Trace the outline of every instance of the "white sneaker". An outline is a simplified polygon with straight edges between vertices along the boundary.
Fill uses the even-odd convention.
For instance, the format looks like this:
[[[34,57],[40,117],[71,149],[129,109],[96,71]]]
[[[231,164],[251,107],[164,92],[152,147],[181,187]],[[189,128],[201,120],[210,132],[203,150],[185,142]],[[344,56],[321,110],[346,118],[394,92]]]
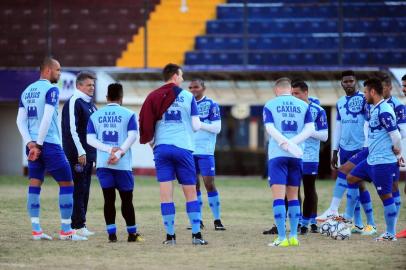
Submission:
[[[52,240],[52,237],[46,234],[41,231],[42,232],[38,232],[32,231],[32,239],[35,240]]]
[[[328,219],[338,216],[339,216],[338,211],[334,210],[331,210],[329,207],[323,214],[316,217],[316,221],[319,222],[324,222]]]
[[[75,233],[75,230],[70,230],[72,231],[66,232],[60,231],[59,238],[61,240],[79,241],[84,241],[88,240],[87,237],[81,236]]]
[[[88,230],[87,227],[82,227],[84,228],[78,229],[76,230],[76,234],[80,236],[86,237],[93,236],[95,233]]]

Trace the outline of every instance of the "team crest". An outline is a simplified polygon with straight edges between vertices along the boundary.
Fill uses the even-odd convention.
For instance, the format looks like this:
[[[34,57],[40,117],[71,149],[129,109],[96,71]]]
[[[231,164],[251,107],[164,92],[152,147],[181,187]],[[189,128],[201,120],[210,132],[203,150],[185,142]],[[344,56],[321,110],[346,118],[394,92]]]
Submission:
[[[364,99],[362,96],[356,95],[349,98],[344,106],[346,110],[347,115],[351,115],[350,114],[355,118],[361,113],[363,109]]]

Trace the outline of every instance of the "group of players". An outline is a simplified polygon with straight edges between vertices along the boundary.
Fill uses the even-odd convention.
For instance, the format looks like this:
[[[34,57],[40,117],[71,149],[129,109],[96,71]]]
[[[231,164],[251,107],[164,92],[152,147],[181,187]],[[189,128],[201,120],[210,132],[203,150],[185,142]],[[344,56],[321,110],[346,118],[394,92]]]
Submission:
[[[318,163],[318,152],[310,151],[313,146],[319,147],[319,142],[328,139],[322,131],[327,129],[325,113],[308,96],[306,83],[302,82],[293,82],[291,86],[288,78],[282,78],[276,81],[275,90],[276,98],[269,101],[264,108],[264,123],[270,138],[268,149],[268,160],[269,181],[274,199],[273,207],[276,226],[263,234],[278,234],[278,236],[269,246],[296,246],[300,244],[297,238],[297,226],[302,234],[308,233],[309,218],[312,225],[312,232],[317,232],[317,221],[322,222],[328,219],[334,219],[352,228],[352,232],[364,235],[377,235],[370,195],[363,181],[373,182],[383,203],[386,228],[385,232],[375,239],[379,241],[396,241],[395,231],[401,203],[398,186],[399,174],[399,166],[405,165],[401,153],[401,138],[406,137],[406,108],[396,97],[391,96],[391,81],[388,75],[382,74],[377,78],[370,78],[364,82],[364,93],[357,90],[357,81],[353,71],[343,71],[341,84],[346,94],[337,101],[336,107],[337,111],[336,126],[332,145],[333,153],[331,165],[339,170],[330,207],[321,215],[316,217],[317,209],[317,195],[313,188],[314,180],[308,176],[317,174]],[[300,204],[298,200],[298,190],[302,176],[305,193],[302,218],[300,215]],[[342,197],[347,189],[346,211],[343,216],[339,216],[338,211]],[[363,226],[359,206],[361,202],[367,217],[367,225]],[[286,237],[285,226],[287,214],[289,218],[291,231],[288,238]],[[312,208],[305,202],[310,195]],[[298,145],[304,141],[304,154]],[[406,75],[401,82],[406,84]],[[340,159],[340,167],[338,167],[338,155]],[[400,232],[398,237],[405,237]],[[284,199],[286,194],[287,208]],[[299,225],[299,218],[303,219]],[[302,100],[295,99],[294,95]],[[405,85],[402,90],[406,92]]]
[[[400,140],[405,136],[406,114],[404,105],[390,95],[391,85],[389,77],[365,80],[365,95],[357,90],[357,82],[353,71],[345,71],[342,75],[341,85],[347,94],[338,100],[336,126],[333,141],[333,152],[332,165],[337,169],[338,155],[341,163],[330,208],[317,218],[317,196],[315,185],[318,168],[320,142],[328,139],[328,127],[326,113],[317,100],[309,97],[307,84],[303,81],[291,81],[287,78],[277,79],[274,89],[276,97],[264,105],[264,125],[269,136],[268,155],[269,184],[274,198],[273,209],[276,228],[269,230],[279,235],[269,246],[298,246],[297,229],[291,229],[287,239],[285,225],[288,215],[291,228],[297,228],[301,219],[301,234],[307,233],[309,223],[313,232],[317,230],[316,222],[334,218],[351,226],[354,218],[353,231],[369,235],[375,234],[376,230],[370,196],[361,180],[373,182],[383,202],[385,211],[386,231],[376,240],[396,240],[395,227],[400,205],[400,197],[397,182],[399,178],[399,164],[403,163]],[[217,135],[221,129],[221,120],[219,107],[215,102],[204,95],[205,83],[199,79],[192,80],[187,91],[179,87],[183,81],[183,72],[180,66],[170,63],[162,69],[165,84],[148,95],[140,111],[139,128],[135,113],[122,106],[123,88],[118,83],[109,85],[107,93],[108,105],[92,114],[87,125],[87,144],[97,149],[96,173],[102,188],[105,202],[104,213],[109,242],[117,242],[115,219],[115,190],[118,189],[122,202],[122,213],[127,225],[128,241],[132,242],[143,241],[137,229],[132,198],[134,179],[132,173],[131,146],[138,138],[140,132],[140,143],[149,143],[153,149],[155,165],[160,189],[161,212],[166,234],[165,245],[176,245],[175,222],[175,205],[173,201],[173,181],[177,179],[182,186],[186,201],[186,210],[192,230],[192,244],[205,246],[208,242],[202,238],[202,199],[198,175],[202,175],[214,221],[214,230],[225,230],[220,217],[220,198],[214,183],[215,170],[214,151]],[[27,148],[29,183],[27,208],[31,219],[33,240],[52,240],[50,236],[43,232],[39,220],[41,186],[43,182],[45,171],[49,172],[60,185],[59,200],[61,219],[61,230],[58,238],[65,240],[88,240],[85,236],[78,235],[71,225],[73,184],[71,169],[61,145],[57,119],[57,110],[59,103],[59,89],[54,85],[60,77],[60,64],[56,59],[46,58],[40,67],[41,75],[40,79],[27,87],[21,96],[17,120],[17,125]],[[345,216],[338,216],[338,208],[346,188],[348,197]],[[298,196],[302,177],[305,197],[302,211]],[[359,208],[361,202],[367,216],[367,226],[362,225]]]
[[[164,244],[172,245],[176,244],[175,225],[175,206],[173,202],[173,182],[176,178],[182,186],[186,200],[186,208],[192,231],[192,244],[197,245],[206,245],[207,241],[202,238],[201,230],[204,226],[201,218],[202,198],[198,176],[202,175],[214,221],[214,229],[220,231],[226,230],[221,221],[221,208],[219,194],[214,183],[215,168],[214,155],[216,136],[221,130],[221,122],[219,106],[212,100],[204,96],[205,86],[203,81],[198,79],[192,80],[188,92],[178,87],[183,81],[181,67],[170,63],[163,69],[164,85],[150,93],[143,104],[140,115],[140,129],[135,113],[122,106],[123,88],[119,83],[109,84],[107,91],[107,105],[99,110],[90,104],[93,91],[78,91],[64,108],[63,113],[67,110],[66,125],[62,119],[63,133],[75,133],[76,138],[80,132],[74,123],[79,121],[70,109],[75,108],[78,99],[86,103],[84,113],[88,114],[86,123],[80,123],[87,128],[85,139],[80,139],[81,149],[77,149],[77,142],[66,145],[66,139],[62,148],[57,115],[59,103],[59,90],[54,84],[58,82],[62,68],[58,61],[52,58],[45,58],[40,67],[40,79],[27,87],[21,94],[17,119],[17,125],[23,139],[28,159],[29,184],[27,200],[27,209],[31,220],[33,240],[52,240],[52,237],[44,233],[40,225],[40,200],[41,188],[46,171],[56,180],[60,187],[59,202],[61,221],[60,240],[85,241],[92,233],[85,227],[78,229],[72,229],[72,210],[75,204],[80,208],[87,208],[87,196],[74,196],[74,184],[72,174],[83,171],[83,167],[71,168],[65,152],[76,152],[78,165],[86,164],[86,151],[92,147],[97,150],[96,171],[104,196],[104,214],[109,242],[117,242],[115,218],[116,214],[115,206],[116,188],[122,201],[121,209],[127,228],[129,242],[144,241],[137,230],[133,201],[134,178],[132,172],[132,159],[131,146],[138,138],[140,132],[140,142],[150,144],[153,149],[157,173],[157,178],[160,184],[161,210],[163,221],[167,234]],[[84,90],[86,83],[93,89],[95,77],[89,73],[78,73],[77,89]],[[81,226],[85,225],[82,217]],[[69,128],[76,130],[69,132]]]

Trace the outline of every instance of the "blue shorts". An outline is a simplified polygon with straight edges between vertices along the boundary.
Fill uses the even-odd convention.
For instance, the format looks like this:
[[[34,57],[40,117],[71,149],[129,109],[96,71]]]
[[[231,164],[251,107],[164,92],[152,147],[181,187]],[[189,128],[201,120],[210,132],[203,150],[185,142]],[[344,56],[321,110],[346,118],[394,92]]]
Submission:
[[[319,163],[317,162],[303,162],[303,175],[317,175],[318,173],[318,169]]]
[[[351,157],[349,160],[349,161],[355,165],[359,164],[361,162],[367,158],[369,153],[369,151],[367,147],[365,147],[365,148]]]
[[[34,161],[28,161],[28,174],[30,179],[33,178],[43,181],[45,175],[45,171],[48,171],[56,181],[72,181],[72,175],[70,166],[66,156],[61,146],[61,145],[44,142],[42,150],[40,155],[38,159]],[[28,157],[29,150],[30,149],[26,148],[26,153]]]
[[[351,171],[351,175],[363,179],[371,179],[375,186],[379,195],[387,194],[392,193],[392,187],[394,179],[394,176],[399,168],[397,163],[381,164],[373,165],[369,165],[366,159],[360,163]]]
[[[193,155],[197,174],[201,174],[203,176],[215,176],[215,160],[213,155]]]
[[[191,151],[171,145],[162,144],[155,147],[153,153],[154,151],[154,158],[158,181],[161,182],[171,181],[177,179],[180,184],[185,185],[196,185],[196,172],[194,160],[193,156]]]
[[[353,156],[362,151],[362,149],[352,150],[354,151],[349,151],[345,150],[340,147],[339,150],[339,155],[340,165],[342,165],[348,161]],[[337,176],[343,179],[346,179],[346,175],[343,173],[339,171],[338,170]]]
[[[134,188],[134,177],[131,171],[122,170],[118,170],[107,168],[97,168],[96,173],[102,188],[116,188],[120,191],[132,191]]]
[[[278,158],[273,158],[268,161],[268,180],[270,187],[274,184],[278,184],[290,186],[300,186],[301,182],[302,174],[302,159],[287,157],[276,157]]]

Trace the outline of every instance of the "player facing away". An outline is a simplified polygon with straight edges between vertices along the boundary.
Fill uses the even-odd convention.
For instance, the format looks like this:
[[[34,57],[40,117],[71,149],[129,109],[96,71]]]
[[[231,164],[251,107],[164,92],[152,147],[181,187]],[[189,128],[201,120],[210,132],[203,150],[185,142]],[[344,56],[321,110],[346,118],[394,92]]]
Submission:
[[[178,94],[173,103],[163,112],[162,119],[158,120],[155,125],[154,139],[152,144],[157,177],[160,187],[161,212],[166,233],[166,239],[162,244],[169,245],[176,245],[175,222],[175,205],[173,199],[173,182],[176,178],[181,185],[186,199],[186,209],[192,230],[192,245],[206,245],[207,243],[202,236],[200,226],[200,220],[201,214],[196,192],[196,171],[193,157],[194,145],[193,138],[194,132],[200,129],[201,125],[195,99],[189,91],[184,90],[179,87],[183,80],[183,72],[180,66],[173,64],[168,64],[163,68],[164,85],[150,93],[143,105],[151,103],[148,99],[154,98],[154,93],[164,88],[172,89]],[[154,107],[153,109],[154,114],[158,113]]]
[[[366,129],[365,123],[366,119],[365,105],[366,103],[363,93],[356,90],[356,77],[353,71],[349,70],[342,72],[341,85],[346,94],[339,99],[336,104],[337,113],[336,124],[332,145],[333,154],[331,164],[333,168],[338,169],[338,153],[340,160],[340,164],[347,162],[351,157],[359,152],[363,149],[365,138],[365,134],[364,129]],[[315,220],[322,222],[331,217],[338,216],[338,210],[343,196],[347,188],[347,184],[346,175],[339,170],[333,192],[333,196],[329,208]],[[355,225],[359,225],[359,233],[363,228],[360,209],[358,205],[355,214]]]
[[[297,228],[300,216],[300,207],[298,199],[298,190],[302,176],[302,160],[303,150],[298,145],[311,136],[315,129],[310,110],[307,103],[291,95],[291,81],[287,78],[280,78],[275,83],[274,90],[276,97],[268,101],[265,105],[263,110],[263,114],[266,131],[270,135],[268,149],[268,172],[269,176],[268,180],[271,188],[273,199],[273,210],[275,222],[278,230],[278,237],[272,242],[267,245],[271,246],[298,246],[299,242],[297,238]],[[286,231],[285,227],[286,219],[285,203],[284,200],[286,194],[288,201],[288,213],[290,224],[290,232],[289,239],[286,238]]]
[[[195,163],[197,178],[197,183],[196,187],[197,191],[197,196],[199,203],[201,213],[203,204],[200,187],[199,173],[202,177],[207,193],[209,205],[213,215],[214,221],[214,230],[226,230],[221,221],[221,212],[220,197],[214,182],[215,172],[215,162],[214,153],[216,141],[216,136],[221,132],[221,119],[219,105],[204,95],[206,88],[203,80],[199,79],[193,79],[189,85],[189,89],[196,99],[201,125],[201,129],[195,133],[194,137],[195,149],[193,155]],[[204,226],[201,218],[201,228],[205,227]]]
[[[358,164],[347,177],[348,184],[355,184],[362,179],[371,179],[375,186],[384,206],[384,216],[386,224],[386,231],[375,240],[379,241],[396,241],[395,232],[397,217],[397,211],[395,202],[392,193],[394,175],[398,174],[399,168],[398,164],[401,159],[401,136],[396,123],[396,117],[392,107],[383,99],[383,89],[381,81],[376,78],[371,78],[364,82],[365,94],[368,103],[372,104],[369,123],[368,134],[368,145],[369,153],[367,159]],[[357,188],[351,188],[351,185],[348,190],[349,195],[348,200],[352,207],[355,208],[356,200],[355,201]],[[344,223],[352,218],[349,214],[354,212],[349,210],[344,216]]]
[[[104,214],[109,242],[117,242],[115,218],[116,214],[115,204],[116,192],[118,189],[121,200],[121,211],[126,223],[128,235],[128,242],[138,242],[143,240],[137,232],[137,227],[133,203],[134,178],[132,172],[132,158],[131,147],[137,139],[138,135],[137,120],[134,112],[126,108],[121,106],[123,97],[123,89],[121,84],[113,83],[108,86],[107,99],[108,105],[92,114],[89,120],[87,130],[87,143],[97,149],[96,172],[103,192],[104,202]]]
[[[59,89],[54,84],[58,82],[61,72],[61,68],[59,62],[52,58],[47,57],[43,61],[40,67],[40,79],[27,87],[21,95],[17,119],[17,126],[22,136],[28,157],[28,165],[29,183],[27,205],[28,212],[31,219],[32,231],[32,238],[35,240],[53,240],[50,236],[44,233],[40,225],[40,197],[41,187],[44,180],[45,171],[48,171],[59,184],[59,204],[61,220],[61,229],[59,235],[60,240],[87,240],[87,238],[77,235],[71,227],[71,220],[73,200],[73,184],[71,170],[64,152],[61,145],[61,140],[57,120],[58,122],[57,114],[59,102]]]
[[[292,84],[292,95],[302,100],[308,104],[315,126],[315,130],[309,138],[305,140],[304,145],[305,145],[303,159],[303,177],[304,198],[303,203],[301,225],[300,229],[302,234],[306,234],[308,231],[309,222],[311,226],[311,232],[316,233],[318,232],[317,223],[315,219],[317,215],[317,208],[318,198],[315,183],[317,176],[319,163],[320,141],[326,142],[328,138],[328,128],[326,112],[323,108],[309,99],[308,92],[308,85],[303,81],[297,81]]]

